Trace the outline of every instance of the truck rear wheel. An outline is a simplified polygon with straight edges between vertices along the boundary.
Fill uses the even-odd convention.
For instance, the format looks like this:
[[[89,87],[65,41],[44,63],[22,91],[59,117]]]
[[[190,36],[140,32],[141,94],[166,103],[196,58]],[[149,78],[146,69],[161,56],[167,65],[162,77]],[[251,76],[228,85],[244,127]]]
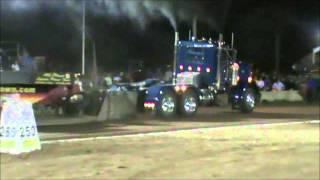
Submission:
[[[197,112],[199,104],[198,101],[197,95],[194,91],[190,90],[189,90],[183,94],[182,95],[181,99],[181,103],[179,103],[179,111],[182,115],[187,116],[192,116]]]
[[[250,90],[248,90],[248,91],[244,93],[243,98],[240,104],[240,111],[244,113],[248,113],[252,112],[255,106],[255,97],[254,93]]]
[[[83,102],[72,103],[68,102],[66,103],[62,106],[63,112],[65,115],[70,116],[75,116],[82,115],[83,113]]]
[[[158,104],[157,103],[156,111],[157,115],[164,117],[170,117],[176,114],[176,109],[177,103],[175,95],[170,91],[164,91],[160,100]]]

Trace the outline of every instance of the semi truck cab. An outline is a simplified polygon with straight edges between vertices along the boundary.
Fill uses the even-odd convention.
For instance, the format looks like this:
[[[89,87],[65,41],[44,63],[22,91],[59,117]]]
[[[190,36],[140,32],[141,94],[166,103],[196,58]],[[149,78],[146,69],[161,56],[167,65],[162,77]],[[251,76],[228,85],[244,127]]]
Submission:
[[[185,83],[180,81],[184,75],[191,75],[200,76],[200,86],[207,88],[211,86],[213,89],[213,87],[217,90],[221,91],[225,90],[226,86],[232,81],[232,78],[237,78],[237,76],[232,76],[232,74],[238,73],[238,69],[231,68],[235,62],[236,50],[229,48],[222,48],[215,44],[209,42],[197,41],[179,41],[178,44],[176,57],[177,61],[177,65],[175,70],[177,75],[177,83]]]
[[[214,104],[216,97],[220,94],[227,93],[229,96],[229,101],[234,109],[238,108],[243,112],[251,112],[255,105],[255,98],[252,98],[252,94],[247,85],[252,81],[252,75],[250,66],[242,62],[236,60],[237,51],[226,46],[221,42],[212,43],[211,41],[203,41],[191,40],[189,41],[177,41],[175,47],[174,80],[169,84],[159,84],[152,86],[146,91],[145,108],[154,110],[158,114],[164,116],[170,116],[174,114],[186,115],[187,116],[194,115],[200,105],[205,105]]]

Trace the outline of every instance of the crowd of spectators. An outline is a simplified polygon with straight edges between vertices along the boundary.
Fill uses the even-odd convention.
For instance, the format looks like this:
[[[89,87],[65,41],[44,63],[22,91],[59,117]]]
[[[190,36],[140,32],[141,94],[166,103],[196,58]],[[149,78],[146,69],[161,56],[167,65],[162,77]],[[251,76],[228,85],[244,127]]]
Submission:
[[[34,64],[34,60],[25,49],[22,54],[22,55],[16,57],[8,56],[4,50],[0,48],[0,71],[12,71],[19,72],[17,71],[30,72],[36,72],[38,67],[37,66],[35,62]]]
[[[320,101],[320,81],[319,77],[315,77],[309,74],[291,75],[269,75],[265,73],[261,73],[256,76],[255,81],[256,84],[260,91],[271,91],[275,92],[280,91],[294,90],[298,91],[307,102],[313,102],[318,100],[319,99]]]
[[[294,76],[290,75],[284,76],[268,75],[264,73],[260,73],[262,74],[258,74],[255,79],[255,82],[259,89],[265,91],[274,91],[293,90],[298,90],[300,81],[297,81],[297,76]]]

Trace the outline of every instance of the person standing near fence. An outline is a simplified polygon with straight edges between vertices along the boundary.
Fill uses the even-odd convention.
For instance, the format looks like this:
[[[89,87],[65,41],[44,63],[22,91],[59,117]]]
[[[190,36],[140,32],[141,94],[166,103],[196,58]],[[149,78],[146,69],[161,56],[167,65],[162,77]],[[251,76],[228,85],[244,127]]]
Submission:
[[[274,83],[273,82],[272,89],[274,91],[281,91],[285,89],[285,87],[283,83],[281,82],[279,78],[278,77]]]
[[[258,78],[257,76],[257,79],[255,81],[256,84],[260,90],[263,89],[264,89],[265,85],[265,83],[263,79],[259,76]]]
[[[113,82],[112,79],[112,77],[110,73],[107,73],[105,77],[104,78],[104,83],[106,87],[107,88],[111,87]]]
[[[306,83],[306,98],[307,102],[311,103],[315,101],[316,99],[317,101],[317,96],[316,98],[317,92],[317,87],[320,85],[318,85],[316,80],[311,77],[308,77],[308,79]]]

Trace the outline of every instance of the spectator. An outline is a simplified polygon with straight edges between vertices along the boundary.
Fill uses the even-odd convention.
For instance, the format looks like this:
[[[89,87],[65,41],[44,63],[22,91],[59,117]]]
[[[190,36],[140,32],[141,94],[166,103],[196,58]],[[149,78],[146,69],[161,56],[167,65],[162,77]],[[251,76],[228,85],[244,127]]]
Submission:
[[[279,80],[281,79],[275,79],[277,80],[273,83],[272,88],[273,91],[281,91],[285,89],[285,88],[284,84]]]
[[[316,97],[318,85],[317,83],[318,83],[315,79],[310,76],[309,76],[306,83],[306,98],[307,102],[311,103],[312,102],[313,102],[318,98]]]
[[[20,69],[21,71],[28,72],[36,72],[37,69],[33,61],[33,58],[29,55],[27,51],[25,50],[22,57],[19,59]]]
[[[15,63],[11,65],[12,70],[15,71],[20,71],[20,67],[17,61]]]
[[[120,83],[122,79],[120,75],[120,74],[117,75],[113,77],[113,82],[119,83],[119,81]]]
[[[110,73],[107,73],[105,77],[104,78],[104,83],[107,88],[111,87],[112,85],[112,77]]]
[[[258,77],[255,82],[258,87],[260,90],[263,89],[264,89],[265,84],[264,80],[260,77]]]
[[[267,75],[262,78],[264,82],[264,90],[269,91],[271,90],[271,82],[268,76]]]

